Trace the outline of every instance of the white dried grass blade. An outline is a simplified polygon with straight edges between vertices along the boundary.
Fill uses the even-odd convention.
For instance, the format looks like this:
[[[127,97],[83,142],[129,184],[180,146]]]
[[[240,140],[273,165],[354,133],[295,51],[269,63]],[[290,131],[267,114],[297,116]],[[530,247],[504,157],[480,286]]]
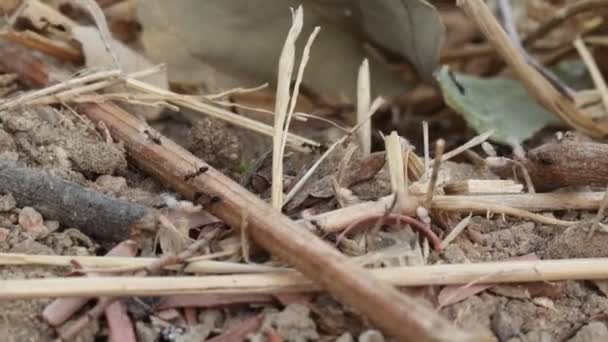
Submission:
[[[301,5],[295,12],[293,16],[293,22],[288,34],[283,48],[281,54],[279,62],[278,77],[276,94],[273,145],[272,174],[271,197],[272,206],[280,210],[282,206],[283,200],[283,131],[286,129],[285,124],[287,120],[288,111],[290,100],[290,88],[295,60],[296,41],[301,31],[303,24],[303,11]]]
[[[57,84],[27,93],[14,99],[10,99],[0,105],[0,110],[4,110],[27,104],[27,102],[32,101],[41,97],[46,96],[77,86],[90,82],[94,82],[103,79],[110,79],[119,76],[122,72],[119,70],[107,70],[81,76],[67,80]]]
[[[177,105],[189,108],[197,112],[203,113],[215,118],[222,120],[231,124],[269,136],[274,136],[274,131],[272,127],[261,122],[242,116],[238,115],[219,107],[199,101],[190,97],[175,93],[128,77],[125,81],[127,86],[138,90],[142,92],[153,94],[158,94],[165,97],[171,102]],[[288,136],[288,142],[291,147],[299,151],[310,151],[309,146],[318,147],[321,145],[315,141],[290,133]]]
[[[95,82],[81,86],[76,86],[73,88],[58,92],[55,94],[45,96],[27,101],[26,105],[40,105],[65,102],[69,102],[72,100],[80,101],[80,98],[76,99],[76,97],[83,94],[90,93],[113,86],[123,81],[121,78],[111,78],[104,80]],[[165,65],[161,64],[153,67],[129,74],[127,77],[136,79],[148,76],[165,71]],[[158,98],[162,97],[152,94],[149,96],[155,96]],[[117,74],[121,71],[116,70]]]
[[[25,280],[3,280],[0,299],[56,297],[127,296],[150,296],[176,294],[198,294],[209,293],[222,294],[251,293],[265,293],[272,294],[299,291],[307,292],[321,290],[298,272],[285,271],[269,273],[225,276],[180,277],[106,277],[96,278],[86,277],[29,279]],[[608,258],[590,258],[588,259],[574,259],[494,262],[462,264],[442,264],[385,268],[368,270],[373,276],[388,284],[401,287],[412,286],[445,285],[466,284],[474,282],[491,284],[496,283],[538,282],[572,280],[599,280],[608,278]]]
[[[281,148],[281,163],[285,150],[286,140],[290,125],[292,117],[293,117],[299,94],[299,89],[302,81],[305,68],[310,56],[310,49],[314,41],[320,30],[320,27],[315,27],[314,31],[311,34],[304,48],[297,76],[292,95],[291,96],[290,107],[286,117],[282,139]]]
[[[494,130],[490,130],[472,138],[472,139],[468,141],[464,144],[449,152],[443,154],[441,161],[444,162],[454,157],[459,154],[476,146],[481,144],[486,141],[494,134]]]
[[[372,132],[371,121],[366,118],[369,114],[371,103],[371,88],[369,64],[368,60],[366,58],[362,63],[359,69],[357,84],[357,123],[363,122],[363,123],[357,133],[363,155],[366,156],[371,153],[371,136]]]
[[[429,177],[428,176],[428,174],[430,166],[429,164],[430,158],[430,153],[429,132],[429,128],[427,120],[422,122],[423,129],[423,133],[424,155],[424,173],[423,178]]]
[[[455,226],[441,243],[442,249],[445,249],[469,224],[473,214],[469,214],[468,216],[463,219]]]
[[[54,255],[34,255],[11,253],[0,253],[0,265],[5,266],[25,266],[29,265],[48,266],[73,267],[73,262],[76,262],[85,269],[90,270],[97,270],[100,272],[107,272],[112,270],[145,267],[153,263],[157,262],[157,258],[131,257],[66,256]],[[185,260],[184,272],[188,273],[211,274],[254,273],[276,272],[283,270],[282,268],[256,264],[247,264],[223,261],[205,260],[199,257]],[[173,265],[165,268],[171,270],[182,269],[182,265]],[[205,255],[202,257],[214,257],[211,255]],[[223,257],[226,255],[217,255],[217,257]]]
[[[389,168],[392,192],[397,196],[397,200],[400,208],[404,207],[403,205],[407,200],[406,195],[407,197],[403,158],[403,147],[399,135],[394,131],[385,139],[386,153]]]

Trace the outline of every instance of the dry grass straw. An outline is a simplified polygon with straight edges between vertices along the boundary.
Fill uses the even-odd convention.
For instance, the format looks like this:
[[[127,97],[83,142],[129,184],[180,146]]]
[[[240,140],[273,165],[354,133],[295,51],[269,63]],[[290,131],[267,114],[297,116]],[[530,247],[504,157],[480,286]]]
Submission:
[[[295,62],[296,42],[301,32],[303,24],[303,10],[300,5],[293,14],[293,22],[286,39],[279,61],[277,89],[276,95],[274,125],[273,144],[272,175],[272,186],[271,190],[272,200],[272,205],[279,210],[283,207],[283,160],[287,136],[290,122],[294,112],[297,101],[299,90],[306,64],[309,58],[310,48],[319,30],[317,26],[310,36],[304,49],[293,92],[290,96],[290,86]]]
[[[404,150],[401,143],[401,139],[397,133],[394,130],[389,136],[385,138],[385,145],[391,184],[391,189],[394,196],[396,195],[397,209],[404,208],[407,202],[407,195],[408,197],[404,163],[403,161],[404,157]]]
[[[263,123],[234,113],[221,107],[200,101],[189,96],[183,95],[157,87],[147,83],[136,80],[128,77],[125,81],[127,86],[145,93],[154,94],[166,99],[170,102],[179,106],[191,109],[198,113],[203,113],[217,119],[227,122],[236,126],[251,130],[269,136],[274,136],[274,131],[272,127]],[[311,147],[317,147],[321,145],[313,140],[289,133],[287,143],[293,148],[299,151],[309,151]]]
[[[9,99],[0,104],[0,110],[8,110],[20,106],[25,105],[29,102],[45,96],[47,96],[67,89],[76,87],[91,82],[98,81],[104,79],[115,78],[121,74],[121,70],[106,70],[97,72],[73,78],[57,84],[38,90],[30,92],[13,99]]]
[[[589,72],[594,83],[596,88],[600,94],[601,99],[604,107],[604,111],[608,113],[608,88],[599,68],[596,62],[591,53],[585,44],[585,42],[578,36],[574,41],[574,45],[577,51],[581,57]]]
[[[262,274],[212,276],[188,277],[148,277],[56,278],[17,280],[3,280],[0,299],[55,297],[128,296],[145,296],[187,294],[240,294],[263,293],[276,294],[281,293],[319,291],[311,282],[296,272],[287,271]],[[608,279],[608,258],[583,259],[514,261],[462,264],[443,264],[375,269],[368,270],[373,276],[386,283],[395,286],[417,286],[467,284],[473,282],[486,283],[541,282],[550,281]]]
[[[457,4],[477,26],[503,59],[511,68],[527,89],[536,99],[539,103],[552,112],[569,125],[593,137],[600,138],[608,135],[608,121],[606,120],[596,122],[580,110],[576,106],[571,100],[557,90],[551,83],[529,64],[525,57],[510,40],[483,0],[458,0]]]
[[[494,130],[490,130],[472,138],[464,144],[458,147],[453,150],[443,154],[441,161],[444,162],[464,152],[485,142],[494,134]]]
[[[430,160],[430,153],[429,132],[429,126],[427,121],[422,121],[423,135],[424,157],[424,177],[427,177],[428,175],[429,170],[430,166],[429,164]]]
[[[369,62],[366,58],[362,63],[359,69],[357,83],[357,123],[362,123],[360,128],[357,133],[363,156],[368,156],[371,152],[371,145],[372,131],[371,120],[366,116],[370,115],[371,99],[371,88]]]
[[[104,273],[121,271],[125,271],[144,268],[153,263],[157,262],[158,258],[151,258],[137,257],[138,258],[104,256],[105,257],[88,256],[34,255],[7,253],[0,253],[0,265],[6,266],[27,265],[35,265],[69,267],[74,267],[74,260],[85,272],[93,272]],[[214,255],[214,254],[190,258],[184,261],[184,265],[171,265],[163,267],[168,270],[182,270],[187,273],[212,274],[250,273],[273,272],[281,271],[281,268],[260,265],[211,260],[213,258],[226,256],[223,254]]]
[[[426,194],[426,199],[424,205],[425,208],[429,209],[431,208],[433,196],[437,185],[437,181],[440,167],[443,159],[443,155],[445,147],[445,142],[443,139],[439,139],[436,143],[435,155],[431,177],[429,183]]]
[[[470,222],[471,218],[472,218],[472,214],[469,214],[469,215],[460,221],[449,233],[444,239],[441,243],[442,250],[444,250],[451,242],[455,240],[458,235],[464,231]]]

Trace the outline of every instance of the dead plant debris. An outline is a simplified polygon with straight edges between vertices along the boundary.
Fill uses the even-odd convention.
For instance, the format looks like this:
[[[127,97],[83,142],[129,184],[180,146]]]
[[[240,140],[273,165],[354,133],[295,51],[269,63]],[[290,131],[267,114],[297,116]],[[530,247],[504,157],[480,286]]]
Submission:
[[[15,341],[381,341],[608,341],[608,221],[604,218],[608,201],[607,89],[605,80],[607,0],[528,1],[482,0],[436,1],[268,1],[260,6],[239,1],[17,0],[1,2],[0,60],[0,335]]]

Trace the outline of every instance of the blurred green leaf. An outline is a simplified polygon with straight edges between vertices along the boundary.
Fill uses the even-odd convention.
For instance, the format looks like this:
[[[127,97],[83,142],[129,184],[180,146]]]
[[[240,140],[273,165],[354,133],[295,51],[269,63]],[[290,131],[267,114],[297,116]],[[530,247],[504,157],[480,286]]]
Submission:
[[[495,132],[491,139],[501,143],[522,142],[529,138],[535,133],[550,124],[559,122],[554,115],[546,110],[535,101],[520,82],[516,80],[495,77],[486,79],[451,72],[448,68],[444,67],[436,75],[439,82],[446,104],[462,115],[469,125],[479,133],[491,130]]]

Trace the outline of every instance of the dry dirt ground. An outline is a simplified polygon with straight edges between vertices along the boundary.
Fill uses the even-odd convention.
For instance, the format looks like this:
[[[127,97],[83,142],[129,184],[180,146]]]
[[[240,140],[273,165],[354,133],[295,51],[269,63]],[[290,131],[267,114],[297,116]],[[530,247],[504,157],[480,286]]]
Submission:
[[[121,144],[107,139],[102,130],[70,111],[41,107],[21,111],[0,113],[0,158],[16,160],[109,195],[155,208],[167,206],[165,194],[172,192],[130,165]],[[424,298],[446,317],[462,327],[488,329],[499,341],[522,342],[575,341],[608,341],[608,301],[603,284],[584,281],[496,286],[457,302],[440,307],[437,298],[440,288],[433,287],[407,290]],[[312,297],[280,298],[276,303],[236,305],[199,309],[197,325],[189,326],[181,320],[160,315],[153,310],[158,301],[154,299],[125,300],[130,314],[136,321],[137,334],[140,341],[202,341],[262,312],[265,325],[288,341],[322,340],[327,341],[379,341],[378,335],[364,318],[338,304],[326,295],[321,294]],[[608,235],[597,233],[591,238],[586,237],[589,227],[583,224],[566,229],[496,216],[488,218],[476,216],[462,235],[441,254],[431,254],[430,262],[457,263],[492,261],[533,254],[542,259],[597,257],[608,257]],[[204,120],[192,127],[186,122],[167,119],[156,124],[157,128],[213,165],[234,177],[250,176],[245,185],[262,196],[267,196],[269,174],[267,165],[255,161],[270,147],[262,141],[254,149],[246,147],[250,135],[211,120]],[[0,252],[57,255],[103,255],[107,250],[77,230],[59,225],[52,217],[43,217],[44,231],[35,230],[30,221],[38,219],[35,210],[16,206],[11,194],[0,194]],[[50,341],[57,335],[39,316],[50,299],[0,301],[0,335],[4,341]],[[420,242],[410,229],[397,230],[384,229],[373,233],[357,232],[338,245],[346,254],[359,255],[377,248],[400,244],[415,249]],[[299,199],[299,207],[331,208],[336,205],[331,193],[324,191],[324,176],[334,173],[340,154],[320,171],[304,199]],[[42,267],[1,267],[0,279],[49,277],[65,275],[66,269]],[[385,171],[353,188],[354,193],[362,198],[375,198],[389,192]],[[100,319],[80,334],[79,341],[101,341],[107,337],[107,326]],[[313,158],[303,160],[293,157],[287,172],[288,182]],[[595,213],[577,212],[561,212],[554,215],[572,220],[589,218]],[[142,255],[153,255],[153,241],[142,241]],[[251,337],[255,341],[265,340],[267,336],[262,333]],[[258,252],[254,257],[264,261],[269,257]],[[301,209],[292,208],[291,216],[296,217]],[[407,257],[406,263],[416,263],[415,257]],[[328,241],[336,241],[336,236],[327,236]]]

